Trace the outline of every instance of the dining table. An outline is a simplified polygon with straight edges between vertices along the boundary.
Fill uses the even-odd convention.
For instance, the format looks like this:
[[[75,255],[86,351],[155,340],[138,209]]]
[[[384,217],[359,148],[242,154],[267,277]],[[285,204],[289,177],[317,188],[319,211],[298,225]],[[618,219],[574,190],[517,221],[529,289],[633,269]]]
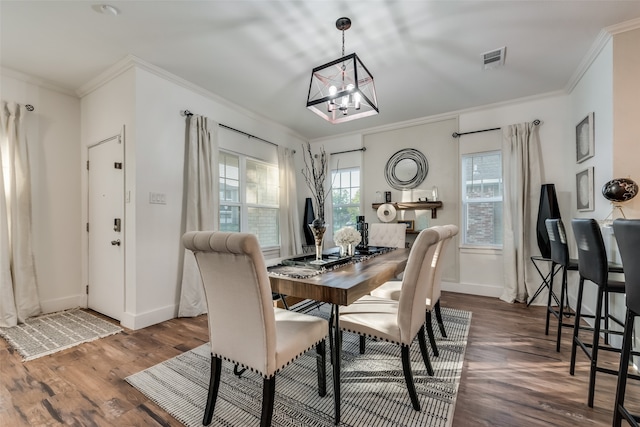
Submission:
[[[335,411],[335,425],[340,423],[340,363],[342,346],[339,319],[339,311],[341,306],[348,306],[378,287],[402,273],[406,266],[410,249],[399,248],[367,258],[357,262],[350,262],[309,277],[292,277],[270,272],[269,277],[272,291],[283,295],[332,304],[332,315],[329,320],[330,337],[333,343],[331,347],[331,358],[333,365],[333,380]]]

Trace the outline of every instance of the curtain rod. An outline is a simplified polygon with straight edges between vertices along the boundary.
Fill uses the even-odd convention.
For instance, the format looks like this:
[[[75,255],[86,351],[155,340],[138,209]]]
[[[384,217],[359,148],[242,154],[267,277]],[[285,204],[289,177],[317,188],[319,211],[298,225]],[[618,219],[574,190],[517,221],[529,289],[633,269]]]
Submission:
[[[361,151],[363,152],[366,151],[366,147],[361,147],[363,148],[348,150],[337,152],[330,153],[330,155],[335,155],[347,153]]]
[[[502,128],[500,127],[495,127],[497,128],[486,129],[474,131],[465,132],[461,133],[455,132],[452,135],[453,138],[459,138],[459,137],[464,135],[478,133],[490,131],[499,130]],[[532,123],[536,126],[537,126],[542,122],[538,119],[535,119]]]
[[[245,132],[221,123],[218,123],[218,126],[242,134],[250,138],[253,138],[264,142],[272,145],[276,147],[279,145],[264,139]],[[194,114],[188,110],[185,109],[184,111],[181,111],[181,115],[186,116],[191,116]]]

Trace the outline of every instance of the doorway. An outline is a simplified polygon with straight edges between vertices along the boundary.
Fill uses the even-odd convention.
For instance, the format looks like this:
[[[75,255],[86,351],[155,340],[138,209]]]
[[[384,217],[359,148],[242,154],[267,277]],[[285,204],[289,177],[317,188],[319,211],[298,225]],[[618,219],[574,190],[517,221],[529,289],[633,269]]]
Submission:
[[[120,321],[124,312],[124,266],[125,244],[124,221],[124,149],[123,133],[106,139],[88,147],[88,222],[87,226],[88,238],[88,272],[87,303],[89,308]]]

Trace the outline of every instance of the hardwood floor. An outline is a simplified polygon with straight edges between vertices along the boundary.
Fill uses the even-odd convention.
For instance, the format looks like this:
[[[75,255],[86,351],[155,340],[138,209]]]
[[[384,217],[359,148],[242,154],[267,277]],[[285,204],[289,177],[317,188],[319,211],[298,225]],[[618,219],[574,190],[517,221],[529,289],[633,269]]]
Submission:
[[[587,408],[588,364],[585,357],[579,352],[576,376],[569,376],[570,330],[566,328],[560,354],[555,351],[555,335],[544,336],[544,307],[527,307],[522,304],[507,304],[496,299],[443,292],[442,306],[464,309],[473,312],[469,339],[453,426],[602,426],[611,425],[616,378],[606,374],[597,374],[595,408]],[[175,319],[137,331],[129,331],[88,343],[26,363],[0,338],[0,426],[45,426],[62,424],[92,426],[178,426],[182,425],[125,382],[125,377],[202,344],[208,340],[206,315],[193,319]],[[627,393],[627,400],[634,411],[640,413],[640,383],[631,380]],[[613,355],[605,354],[608,360],[615,361]]]

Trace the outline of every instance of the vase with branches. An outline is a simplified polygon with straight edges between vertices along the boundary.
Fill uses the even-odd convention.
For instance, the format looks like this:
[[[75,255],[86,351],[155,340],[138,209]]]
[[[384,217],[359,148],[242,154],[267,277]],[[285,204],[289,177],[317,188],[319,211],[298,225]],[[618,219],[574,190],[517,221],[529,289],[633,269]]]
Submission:
[[[315,263],[322,263],[322,242],[324,234],[326,230],[324,211],[325,201],[331,191],[325,190],[325,182],[327,178],[328,170],[328,160],[326,152],[322,146],[320,149],[320,154],[315,158],[312,152],[310,144],[308,141],[304,147],[303,158],[305,167],[302,171],[306,184],[311,192],[316,214],[313,222],[308,225],[314,236],[314,240],[316,251],[316,258]]]

